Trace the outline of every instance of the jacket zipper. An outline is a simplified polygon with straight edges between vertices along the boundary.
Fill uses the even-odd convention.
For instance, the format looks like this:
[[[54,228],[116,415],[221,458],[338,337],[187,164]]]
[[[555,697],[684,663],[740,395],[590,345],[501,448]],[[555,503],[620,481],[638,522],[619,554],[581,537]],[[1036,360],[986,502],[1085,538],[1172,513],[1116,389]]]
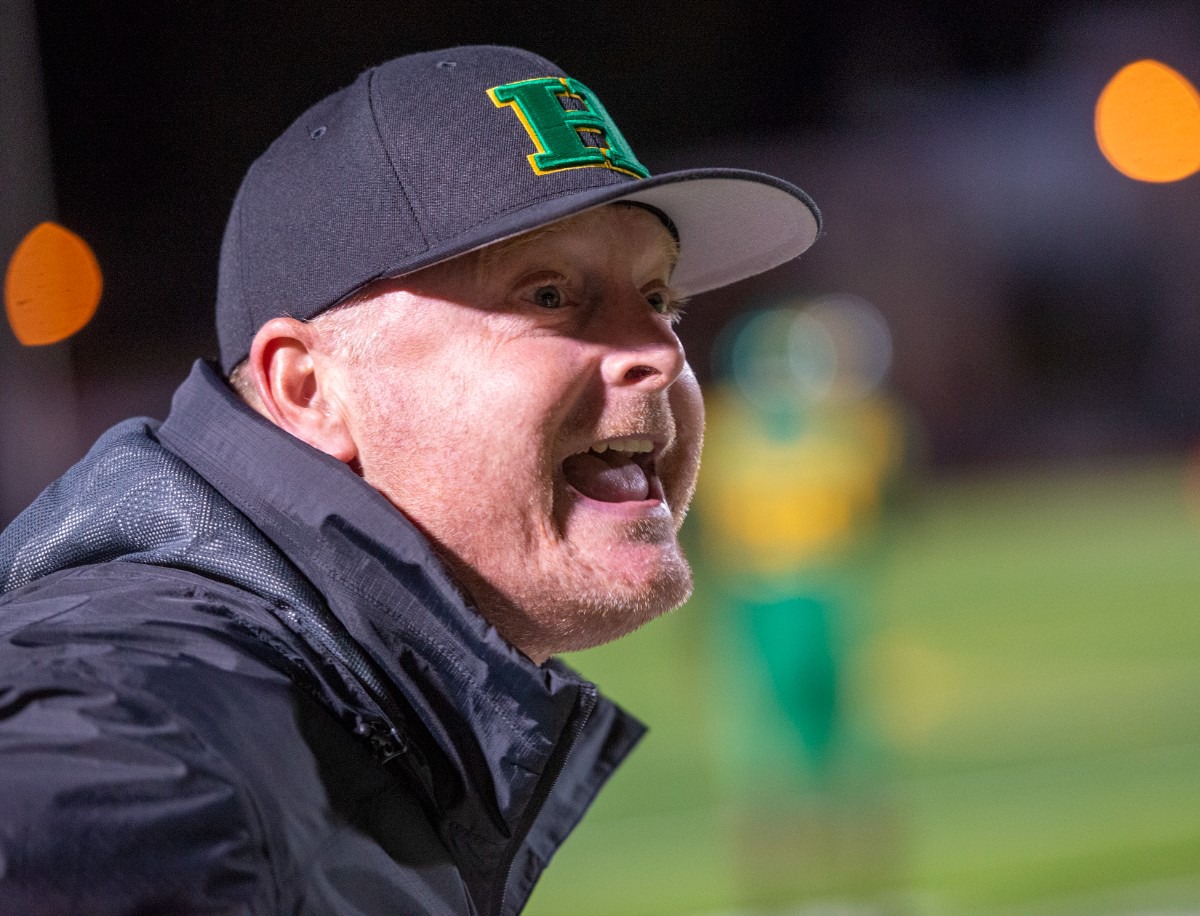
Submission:
[[[375,704],[379,718],[358,712],[353,733],[366,740],[375,759],[385,766],[399,759],[423,791],[427,804],[440,815],[441,809],[434,793],[431,775],[422,755],[409,742],[405,734],[407,723],[404,712],[389,695],[369,660],[365,658],[351,638],[322,625],[320,610],[301,605],[312,617],[302,616],[293,608],[293,619],[305,637],[323,648],[357,680],[371,702]]]
[[[502,871],[503,882],[498,905],[493,911],[498,916],[503,915],[507,901],[508,887],[515,860],[546,801],[552,793],[576,743],[588,721],[597,701],[597,690],[592,684],[583,684],[580,691],[577,713],[570,726],[570,731],[557,747],[555,757],[550,763],[524,813],[521,826],[511,842],[507,860]]]

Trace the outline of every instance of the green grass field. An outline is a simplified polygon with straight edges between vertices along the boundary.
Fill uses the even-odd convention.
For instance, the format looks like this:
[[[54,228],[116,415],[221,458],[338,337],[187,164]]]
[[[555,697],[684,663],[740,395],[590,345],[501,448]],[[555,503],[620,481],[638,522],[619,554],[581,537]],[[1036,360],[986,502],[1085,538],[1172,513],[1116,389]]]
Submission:
[[[756,662],[698,568],[698,595],[687,607],[619,643],[572,657],[571,662],[651,726],[651,732],[555,860],[530,901],[532,914],[934,913],[1165,913],[1200,912],[1200,514],[1189,514],[1183,465],[1164,460],[1101,470],[1004,472],[925,484],[893,517],[863,601],[840,622],[841,686],[845,700],[833,760],[822,774],[814,773],[762,684]]]

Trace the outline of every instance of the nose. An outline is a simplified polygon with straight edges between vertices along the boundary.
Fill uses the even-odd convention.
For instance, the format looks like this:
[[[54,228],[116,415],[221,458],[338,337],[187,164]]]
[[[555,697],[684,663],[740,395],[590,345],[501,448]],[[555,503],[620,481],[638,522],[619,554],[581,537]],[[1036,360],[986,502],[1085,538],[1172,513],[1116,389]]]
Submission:
[[[665,390],[671,386],[684,370],[686,359],[682,344],[668,320],[654,312],[639,295],[636,307],[613,317],[608,333],[607,350],[603,358],[602,372],[605,383],[615,387],[633,387],[647,391]]]

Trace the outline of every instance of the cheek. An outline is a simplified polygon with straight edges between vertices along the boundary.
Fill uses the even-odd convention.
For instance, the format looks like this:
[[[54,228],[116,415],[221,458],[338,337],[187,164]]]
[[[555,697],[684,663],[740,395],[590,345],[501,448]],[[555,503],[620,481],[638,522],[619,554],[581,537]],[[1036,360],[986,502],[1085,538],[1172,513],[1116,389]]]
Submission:
[[[676,425],[677,436],[685,451],[690,450],[698,457],[703,438],[705,423],[705,408],[699,384],[689,364],[669,391],[669,399]]]
[[[435,456],[457,455],[461,448],[446,439],[455,431],[455,410],[446,397],[455,384],[454,379],[442,378],[440,384],[426,373],[414,370],[408,364],[388,365],[378,362],[371,365],[355,367],[345,401],[360,465],[367,481],[393,498],[408,497],[418,481],[427,481],[436,465]]]
[[[689,500],[698,470],[705,425],[705,410],[700,388],[691,367],[687,366],[670,390],[669,399],[676,426],[676,443],[670,471],[677,481],[676,486],[685,491]]]
[[[481,400],[481,410],[488,422],[506,430],[536,437],[545,444],[559,437],[565,429],[593,420],[603,408],[602,386],[598,370],[588,359],[587,349],[576,341],[552,338],[513,342],[501,358],[493,361],[476,394]]]

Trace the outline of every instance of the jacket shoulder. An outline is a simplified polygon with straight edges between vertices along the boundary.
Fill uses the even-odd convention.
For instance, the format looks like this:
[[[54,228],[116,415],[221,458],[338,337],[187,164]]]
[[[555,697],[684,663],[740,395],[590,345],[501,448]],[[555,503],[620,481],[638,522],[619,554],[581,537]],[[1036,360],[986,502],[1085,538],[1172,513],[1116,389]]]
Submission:
[[[185,571],[116,562],[56,573],[0,598],[0,824],[0,855],[8,864],[0,886],[0,912],[77,912],[85,900],[89,912],[271,912],[298,909],[326,913],[375,900],[364,912],[388,911],[408,900],[413,912],[465,912],[468,905],[448,854],[416,801],[286,669],[285,653],[300,651],[271,629],[271,616],[256,596]]]
[[[264,820],[253,790],[222,741],[249,708],[277,705],[287,679],[246,655],[216,627],[182,623],[183,608],[195,606],[196,592],[174,577],[150,570],[83,568],[45,578],[0,599],[0,817],[5,870],[0,886],[0,912],[231,912],[273,909],[275,888]]]

